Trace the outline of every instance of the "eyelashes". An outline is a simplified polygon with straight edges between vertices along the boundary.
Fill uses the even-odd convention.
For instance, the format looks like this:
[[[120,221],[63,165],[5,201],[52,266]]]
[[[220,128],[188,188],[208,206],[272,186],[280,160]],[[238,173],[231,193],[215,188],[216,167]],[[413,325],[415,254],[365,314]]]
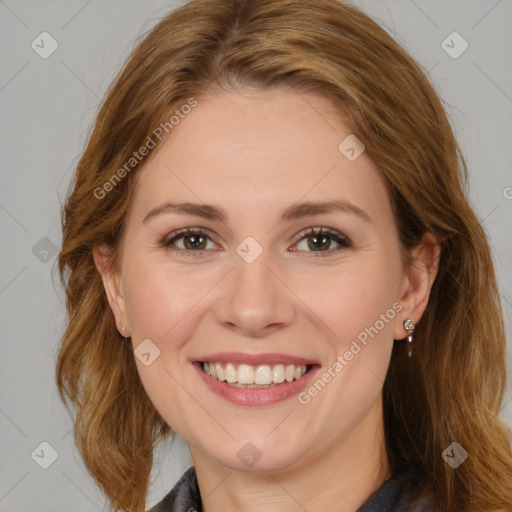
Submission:
[[[293,252],[302,253],[310,253],[305,257],[324,257],[333,255],[337,255],[342,251],[352,247],[352,243],[349,238],[338,231],[325,227],[315,228],[310,227],[299,234],[294,246],[306,243],[307,248],[313,250],[295,249],[289,249]],[[202,228],[186,228],[174,232],[163,238],[159,244],[162,247],[178,255],[188,257],[202,257],[206,256],[212,251],[208,249],[208,244],[216,245],[212,240],[212,234],[209,230]],[[175,244],[181,241],[183,247],[176,247]],[[333,242],[339,247],[331,249]],[[321,250],[327,246],[329,250]]]
[[[352,243],[346,236],[335,230],[329,228],[325,228],[308,228],[308,230],[302,232],[297,243],[301,243],[303,241],[308,241],[308,247],[309,248],[313,247],[317,249],[325,245],[326,241],[328,241],[330,247],[332,240],[340,247],[332,251],[318,251],[313,249],[312,251],[304,251],[315,253],[322,256],[345,249],[352,247]],[[309,244],[309,240],[310,238],[314,240],[312,245]]]
[[[204,240],[208,239],[211,242],[210,232],[202,228],[184,228],[186,229],[179,230],[164,238],[160,244],[161,246],[178,254],[186,256],[195,256],[193,253],[203,252],[206,247],[202,247]],[[172,247],[176,242],[176,241],[188,238],[193,240],[192,244],[195,249],[180,248]],[[197,250],[198,245],[203,250]]]

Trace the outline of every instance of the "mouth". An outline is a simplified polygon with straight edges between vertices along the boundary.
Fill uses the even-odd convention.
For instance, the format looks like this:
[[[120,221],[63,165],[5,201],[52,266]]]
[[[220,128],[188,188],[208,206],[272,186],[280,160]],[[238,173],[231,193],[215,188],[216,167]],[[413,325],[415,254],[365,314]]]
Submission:
[[[265,364],[259,365],[213,362],[204,362],[199,362],[204,373],[213,379],[226,383],[234,387],[243,388],[255,388],[264,389],[300,380],[315,366],[311,364],[304,365],[286,364],[280,364],[271,365]]]
[[[202,380],[210,391],[224,399],[236,405],[251,406],[262,406],[271,405],[292,398],[312,382],[314,376],[321,367],[318,362],[285,355],[268,354],[254,355],[235,353],[227,354],[223,353],[205,357],[199,360],[193,361],[193,365]]]

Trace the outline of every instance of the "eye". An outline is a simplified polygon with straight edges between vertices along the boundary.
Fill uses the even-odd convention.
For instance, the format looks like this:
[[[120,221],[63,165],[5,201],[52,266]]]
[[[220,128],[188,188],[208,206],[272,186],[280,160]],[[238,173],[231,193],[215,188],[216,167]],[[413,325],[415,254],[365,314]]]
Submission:
[[[208,249],[208,242],[212,243],[209,232],[201,228],[188,228],[172,233],[170,238],[168,237],[164,238],[160,244],[162,247],[171,249],[178,254],[188,256],[192,256],[192,252],[204,252],[205,249]],[[174,245],[177,247],[172,247]]]
[[[339,232],[328,228],[310,228],[305,232],[303,232],[297,245],[301,251],[318,253],[314,256],[327,256],[339,252],[344,249],[352,247],[352,244],[350,240]],[[339,246],[333,250],[329,250],[332,246],[333,242]],[[297,251],[297,249],[291,249],[293,252]]]

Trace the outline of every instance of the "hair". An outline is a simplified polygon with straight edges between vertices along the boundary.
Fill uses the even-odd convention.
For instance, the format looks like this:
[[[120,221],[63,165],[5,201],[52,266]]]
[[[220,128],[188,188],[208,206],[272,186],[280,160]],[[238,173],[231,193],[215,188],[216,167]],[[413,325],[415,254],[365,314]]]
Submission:
[[[99,111],[62,209],[63,244],[58,259],[59,276],[66,290],[67,324],[58,349],[56,375],[59,394],[68,408],[74,407],[74,437],[85,464],[115,510],[144,511],[156,443],[175,435],[150,401],[140,381],[131,348],[118,333],[92,253],[93,246],[106,242],[114,251],[112,269],[118,269],[125,220],[137,173],[145,162],[124,173],[119,172],[161,124],[185,103],[214,95],[290,87],[298,93],[317,93],[333,102],[346,124],[366,146],[366,155],[375,163],[388,186],[403,260],[429,231],[442,247],[438,271],[425,312],[416,327],[413,359],[404,355],[404,344],[395,343],[382,395],[386,449],[393,473],[406,466],[418,468],[417,496],[432,496],[438,511],[491,512],[510,510],[512,499],[512,454],[509,429],[499,416],[506,380],[506,343],[500,300],[486,235],[467,198],[467,167],[441,101],[420,66],[387,32],[358,9],[337,0],[191,0],[170,13],[141,39],[109,88]],[[455,471],[440,454],[455,440],[470,454]],[[123,177],[98,198],[116,172]]]

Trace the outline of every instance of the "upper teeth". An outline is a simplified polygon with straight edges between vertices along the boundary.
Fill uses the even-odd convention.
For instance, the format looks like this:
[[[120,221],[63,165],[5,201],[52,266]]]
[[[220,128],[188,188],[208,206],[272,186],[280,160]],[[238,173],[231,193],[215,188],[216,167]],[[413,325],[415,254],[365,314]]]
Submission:
[[[269,385],[273,383],[281,383],[285,381],[290,382],[303,376],[306,372],[306,365],[289,365],[277,364],[272,367],[268,365],[253,366],[245,364],[238,365],[238,369],[233,363],[227,363],[224,368],[221,363],[209,363],[203,362],[203,368],[205,373],[221,381],[226,381],[229,383],[265,385]]]

